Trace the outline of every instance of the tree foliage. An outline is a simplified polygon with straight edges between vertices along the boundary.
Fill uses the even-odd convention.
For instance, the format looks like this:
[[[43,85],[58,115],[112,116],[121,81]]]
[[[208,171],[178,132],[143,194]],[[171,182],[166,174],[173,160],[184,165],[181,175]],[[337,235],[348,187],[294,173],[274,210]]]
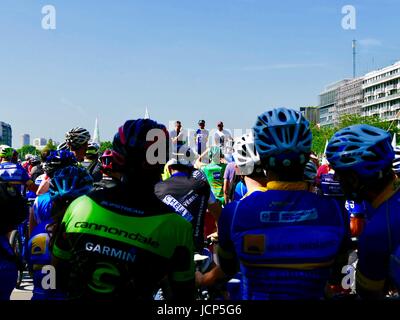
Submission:
[[[100,143],[100,148],[99,152],[101,156],[102,155],[106,149],[112,149],[112,142],[108,141],[105,141]]]
[[[44,148],[44,149],[51,150],[57,150],[57,145],[55,145],[52,139],[49,139],[45,147]]]
[[[26,155],[29,154],[36,155],[40,155],[40,152],[35,146],[31,145],[26,145],[24,146],[23,146],[19,149],[17,149],[18,154],[20,159],[23,160],[24,160]]]
[[[320,126],[312,123],[311,127],[313,138],[312,150],[319,155],[323,154],[325,148],[326,142],[332,137],[334,133],[341,129],[352,125],[359,124],[366,124],[374,126],[390,132],[392,136],[396,133],[397,136],[400,131],[396,124],[389,121],[383,121],[377,116],[365,117],[358,115],[345,115],[340,118],[338,125],[334,126],[330,126],[318,127]]]

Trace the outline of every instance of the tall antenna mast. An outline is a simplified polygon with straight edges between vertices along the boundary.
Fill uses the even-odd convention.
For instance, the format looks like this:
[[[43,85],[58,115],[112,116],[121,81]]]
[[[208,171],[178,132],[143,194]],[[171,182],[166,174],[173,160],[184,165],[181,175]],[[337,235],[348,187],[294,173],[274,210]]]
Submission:
[[[353,78],[357,77],[356,76],[356,41],[355,38],[352,42],[353,54]]]

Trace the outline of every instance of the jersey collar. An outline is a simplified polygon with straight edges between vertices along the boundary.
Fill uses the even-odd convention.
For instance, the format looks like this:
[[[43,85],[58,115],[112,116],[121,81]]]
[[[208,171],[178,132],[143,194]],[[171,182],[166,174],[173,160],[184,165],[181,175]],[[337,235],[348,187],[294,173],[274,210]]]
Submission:
[[[308,191],[309,189],[307,182],[300,181],[298,182],[293,182],[275,181],[271,181],[267,183],[267,190],[276,190],[295,191]]]
[[[376,209],[390,198],[400,189],[400,179],[396,178],[393,181],[387,185],[384,189],[372,202],[372,207]]]
[[[182,172],[177,172],[173,174],[170,176],[172,177],[186,176],[184,177],[190,176],[186,173]]]
[[[243,199],[251,195],[252,193],[260,191],[260,192],[264,192],[267,191],[267,187],[256,187],[251,191],[247,192],[242,198]]]

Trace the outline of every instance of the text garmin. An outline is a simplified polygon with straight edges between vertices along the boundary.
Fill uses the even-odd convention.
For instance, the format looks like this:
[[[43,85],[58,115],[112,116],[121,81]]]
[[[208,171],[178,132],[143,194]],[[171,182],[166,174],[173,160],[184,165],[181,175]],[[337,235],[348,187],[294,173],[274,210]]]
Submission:
[[[137,241],[144,244],[149,245],[155,248],[157,248],[161,245],[156,241],[151,238],[152,237],[148,238],[144,236],[137,232],[138,233],[130,233],[127,231],[114,227],[108,227],[108,226],[95,223],[83,222],[76,222],[74,226],[76,228],[89,229],[93,229],[97,231],[103,231],[110,234],[115,235],[121,236],[127,238],[131,240]]]
[[[123,260],[133,262],[135,261],[136,255],[133,254],[129,252],[118,249],[112,248],[108,246],[86,242],[85,247],[86,251],[94,252],[111,257],[114,257]]]

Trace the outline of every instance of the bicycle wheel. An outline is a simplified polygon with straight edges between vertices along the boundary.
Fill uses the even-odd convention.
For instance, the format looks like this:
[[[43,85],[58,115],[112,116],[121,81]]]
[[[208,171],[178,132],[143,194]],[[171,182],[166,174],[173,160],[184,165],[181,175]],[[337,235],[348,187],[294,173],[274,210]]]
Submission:
[[[13,250],[16,255],[18,263],[17,267],[18,271],[18,275],[17,279],[16,288],[19,289],[21,285],[23,278],[24,266],[23,268],[22,258],[21,253],[22,255],[22,245],[20,237],[18,230],[13,230],[10,237],[10,244]]]

